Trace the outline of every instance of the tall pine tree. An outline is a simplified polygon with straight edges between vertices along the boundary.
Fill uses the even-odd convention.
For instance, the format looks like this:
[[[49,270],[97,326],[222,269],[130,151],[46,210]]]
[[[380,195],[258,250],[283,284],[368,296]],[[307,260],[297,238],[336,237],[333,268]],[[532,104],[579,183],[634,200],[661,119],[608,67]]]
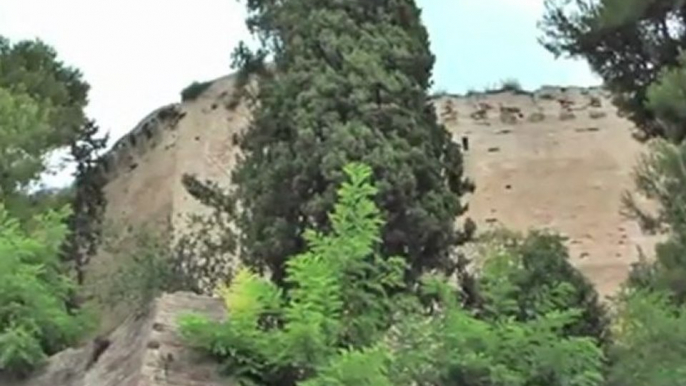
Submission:
[[[77,137],[70,146],[71,155],[76,165],[74,188],[74,196],[72,202],[72,212],[67,220],[70,233],[68,234],[62,247],[63,259],[71,263],[76,282],[80,285],[84,284],[86,267],[91,259],[97,252],[102,233],[102,224],[107,201],[103,190],[107,181],[102,168],[102,160],[101,155],[107,144],[109,137],[108,135],[97,137],[99,129],[95,122],[89,120],[79,132]]]
[[[447,130],[437,123],[435,112],[427,97],[434,57],[430,51],[428,35],[420,20],[420,11],[413,0],[250,0],[248,25],[263,43],[259,51],[251,52],[243,44],[234,56],[244,78],[257,74],[257,103],[251,127],[238,139],[244,155],[233,172],[235,191],[231,194],[240,209],[235,218],[240,231],[241,258],[250,266],[271,272],[275,281],[282,282],[284,259],[304,250],[303,231],[309,227],[325,231],[331,227],[327,216],[335,202],[336,187],[344,180],[343,166],[352,161],[361,161],[371,166],[380,191],[375,200],[386,220],[382,236],[384,255],[407,255],[412,268],[409,280],[425,269],[451,270],[455,265],[451,257],[452,249],[470,235],[455,226],[456,218],[467,210],[460,200],[463,194],[473,189],[473,185],[463,178],[463,161],[461,151]],[[265,56],[273,60],[273,65],[264,65]]]
[[[554,55],[586,59],[593,71],[602,77],[605,85],[613,94],[615,105],[635,123],[645,138],[664,136],[680,141],[686,138],[686,129],[682,127],[671,127],[674,122],[666,122],[663,115],[664,103],[659,97],[651,96],[650,87],[662,77],[665,70],[681,67],[679,56],[686,46],[686,2],[678,0],[546,0],[546,10],[541,25],[543,33],[541,43]],[[676,99],[680,103],[682,99],[678,92],[670,94],[667,99]]]

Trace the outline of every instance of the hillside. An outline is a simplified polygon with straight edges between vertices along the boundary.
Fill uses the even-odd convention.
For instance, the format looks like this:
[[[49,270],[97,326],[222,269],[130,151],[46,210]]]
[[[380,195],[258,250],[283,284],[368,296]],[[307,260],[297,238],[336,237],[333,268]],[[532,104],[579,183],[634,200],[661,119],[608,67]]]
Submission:
[[[620,216],[620,198],[624,190],[631,188],[631,169],[642,146],[631,137],[631,123],[617,115],[606,94],[600,89],[545,87],[532,93],[504,91],[458,96],[443,95],[434,99],[437,114],[459,142],[466,141],[468,146],[465,153],[468,176],[476,182],[477,190],[469,199],[469,215],[482,231],[499,224],[518,230],[537,228],[551,228],[567,236],[572,260],[596,285],[601,294],[611,294],[624,278],[629,266],[638,256],[638,246],[650,254],[654,240],[641,234],[635,223]],[[203,207],[187,193],[181,183],[181,175],[189,173],[227,185],[237,151],[232,142],[232,136],[244,128],[250,118],[245,105],[233,110],[228,105],[233,86],[233,76],[227,76],[214,81],[211,87],[194,100],[164,107],[151,114],[116,144],[107,157],[108,184],[105,190],[109,204],[106,218],[133,225],[151,222],[171,225],[176,236],[184,233],[186,215],[203,212]],[[109,263],[107,256],[100,256],[91,269],[101,272]]]

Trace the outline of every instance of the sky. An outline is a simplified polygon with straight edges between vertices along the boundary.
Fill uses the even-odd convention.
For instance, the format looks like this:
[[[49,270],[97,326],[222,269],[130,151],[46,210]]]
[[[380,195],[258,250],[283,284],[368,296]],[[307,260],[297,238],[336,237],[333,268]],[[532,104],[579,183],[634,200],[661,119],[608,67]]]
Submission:
[[[107,1],[79,0],[0,0],[0,34],[12,40],[40,38],[55,48],[61,60],[80,69],[91,88],[87,114],[98,122],[102,129],[110,133],[111,144],[129,131],[147,114],[162,105],[179,101],[181,90],[195,80],[210,80],[230,73],[230,54],[239,41],[251,39],[243,21],[246,15],[244,1],[230,0],[129,0]],[[556,59],[537,43],[539,33],[536,24],[544,12],[543,0],[416,0],[423,11],[423,20],[430,34],[431,48],[437,58],[434,70],[434,89],[458,93],[494,85],[504,79],[515,78],[528,90],[547,84],[588,86],[601,83],[584,62]],[[70,180],[69,169],[43,179],[48,186],[63,185]]]

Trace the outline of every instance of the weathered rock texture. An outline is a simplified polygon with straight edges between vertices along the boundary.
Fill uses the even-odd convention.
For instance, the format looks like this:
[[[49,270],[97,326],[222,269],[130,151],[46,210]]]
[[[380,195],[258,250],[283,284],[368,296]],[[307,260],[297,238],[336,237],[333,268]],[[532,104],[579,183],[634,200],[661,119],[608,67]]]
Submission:
[[[470,215],[483,230],[496,222],[521,231],[534,227],[550,227],[568,236],[573,260],[604,295],[612,292],[623,279],[640,246],[650,255],[652,240],[643,236],[633,222],[620,217],[620,197],[623,191],[632,187],[630,174],[636,158],[642,148],[631,136],[632,124],[617,115],[606,94],[600,89],[545,87],[533,93],[496,92],[467,96],[442,96],[434,100],[440,118],[454,134],[457,142],[466,141],[467,173],[476,182],[477,190],[470,200]],[[196,100],[166,107],[152,114],[126,137],[121,139],[109,156],[108,171],[111,180],[106,192],[109,203],[107,217],[135,225],[147,221],[170,224],[175,235],[184,233],[186,215],[202,213],[206,210],[187,193],[181,183],[183,173],[193,173],[204,179],[212,179],[227,187],[237,151],[232,140],[234,134],[245,128],[250,119],[249,112],[243,105],[232,111],[227,107],[233,87],[233,78],[229,76],[218,80]],[[93,270],[107,270],[111,261],[104,255],[93,264]]]
[[[202,314],[220,321],[226,312],[221,300],[184,293],[165,294],[157,300],[146,314],[131,317],[99,343],[93,342],[79,348],[66,350],[50,358],[48,365],[37,374],[23,381],[12,381],[0,379],[0,385],[7,386],[209,386],[232,385],[229,381],[220,377],[216,363],[184,345],[178,333],[177,319],[182,315],[191,312]]]
[[[593,281],[600,293],[606,295],[614,292],[626,276],[631,263],[637,259],[639,246],[650,256],[656,239],[642,234],[636,223],[620,214],[622,193],[633,188],[631,173],[637,158],[644,147],[632,137],[632,124],[618,115],[603,89],[593,89],[545,87],[531,94],[506,92],[462,98],[442,97],[436,101],[437,112],[459,141],[467,140],[466,165],[467,174],[476,182],[477,190],[469,201],[469,214],[482,230],[497,225],[523,231],[532,228],[555,229],[567,237],[572,261]]]

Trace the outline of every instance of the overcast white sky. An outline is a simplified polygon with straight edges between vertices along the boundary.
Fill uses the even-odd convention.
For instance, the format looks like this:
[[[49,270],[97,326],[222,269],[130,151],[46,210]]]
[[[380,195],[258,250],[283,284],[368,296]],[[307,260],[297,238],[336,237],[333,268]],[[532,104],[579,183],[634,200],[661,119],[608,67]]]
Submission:
[[[88,114],[98,122],[102,129],[111,132],[111,144],[131,129],[148,113],[162,105],[179,100],[179,92],[194,80],[207,80],[222,76],[230,72],[230,54],[239,41],[249,39],[244,23],[245,15],[244,3],[234,0],[126,0],[110,1],[74,0],[0,0],[0,34],[13,40],[39,38],[56,48],[62,60],[81,69],[91,86]],[[557,62],[536,43],[537,31],[535,25],[543,10],[543,0],[418,0],[419,5],[424,8],[424,19],[431,36],[432,48],[438,59],[434,78],[436,87],[460,93],[471,87],[482,87],[508,77],[518,78],[525,87],[531,88],[546,84],[571,84],[586,85],[599,83],[583,63]],[[65,183],[65,174],[45,179],[49,185]]]

